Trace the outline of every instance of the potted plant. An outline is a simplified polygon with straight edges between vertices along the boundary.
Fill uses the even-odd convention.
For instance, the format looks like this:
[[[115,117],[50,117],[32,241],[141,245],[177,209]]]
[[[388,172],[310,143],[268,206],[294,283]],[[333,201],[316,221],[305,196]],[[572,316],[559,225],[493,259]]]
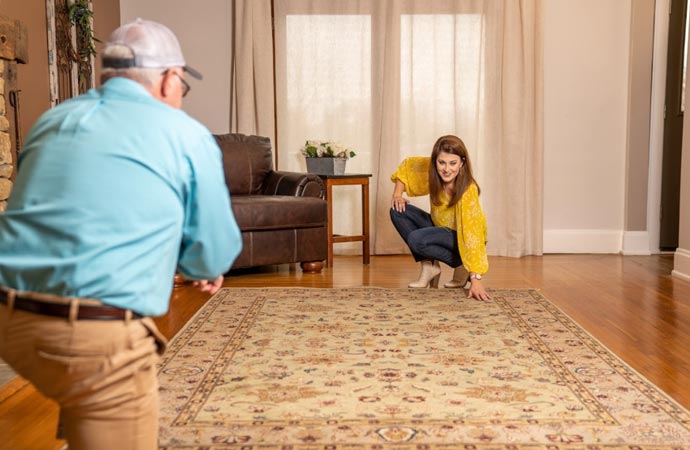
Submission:
[[[301,149],[301,153],[306,157],[307,172],[322,175],[344,175],[346,160],[357,155],[354,151],[337,143],[329,141],[307,140]]]

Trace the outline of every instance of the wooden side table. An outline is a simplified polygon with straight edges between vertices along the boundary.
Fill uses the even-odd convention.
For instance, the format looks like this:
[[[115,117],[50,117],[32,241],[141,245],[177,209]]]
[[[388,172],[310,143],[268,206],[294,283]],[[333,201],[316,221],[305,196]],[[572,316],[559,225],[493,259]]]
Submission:
[[[362,248],[363,264],[369,264],[370,260],[369,219],[369,178],[373,175],[369,174],[345,174],[341,175],[319,175],[326,185],[326,198],[328,206],[328,252],[327,267],[333,267],[333,245],[336,243],[362,241]],[[342,186],[345,185],[361,185],[362,227],[362,234],[358,235],[333,235],[333,202],[332,191],[334,186]]]

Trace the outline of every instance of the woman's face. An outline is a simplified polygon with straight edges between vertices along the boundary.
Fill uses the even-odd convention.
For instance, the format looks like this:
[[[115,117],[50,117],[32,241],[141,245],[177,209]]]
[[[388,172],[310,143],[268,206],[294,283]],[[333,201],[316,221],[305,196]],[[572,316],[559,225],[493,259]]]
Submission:
[[[460,156],[445,152],[440,152],[436,161],[436,169],[444,183],[452,183],[456,178],[462,166],[462,162]]]

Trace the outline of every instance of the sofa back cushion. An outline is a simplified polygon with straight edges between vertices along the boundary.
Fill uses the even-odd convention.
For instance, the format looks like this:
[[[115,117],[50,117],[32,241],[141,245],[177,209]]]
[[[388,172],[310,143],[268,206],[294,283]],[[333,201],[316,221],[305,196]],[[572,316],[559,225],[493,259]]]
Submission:
[[[214,136],[221,150],[226,183],[231,195],[255,195],[261,193],[264,181],[268,173],[272,171],[272,152],[270,139],[266,137],[231,133]]]

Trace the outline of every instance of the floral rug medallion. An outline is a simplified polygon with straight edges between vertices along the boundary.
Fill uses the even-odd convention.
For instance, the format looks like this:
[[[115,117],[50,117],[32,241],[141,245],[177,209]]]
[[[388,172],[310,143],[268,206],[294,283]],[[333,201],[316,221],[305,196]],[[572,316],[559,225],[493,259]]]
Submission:
[[[160,364],[161,423],[160,444],[162,449],[410,449],[543,450],[649,449],[690,450],[690,413],[629,367],[534,290],[495,290],[489,303],[463,299],[462,291],[365,288],[339,289],[285,288],[222,288],[172,341]]]

